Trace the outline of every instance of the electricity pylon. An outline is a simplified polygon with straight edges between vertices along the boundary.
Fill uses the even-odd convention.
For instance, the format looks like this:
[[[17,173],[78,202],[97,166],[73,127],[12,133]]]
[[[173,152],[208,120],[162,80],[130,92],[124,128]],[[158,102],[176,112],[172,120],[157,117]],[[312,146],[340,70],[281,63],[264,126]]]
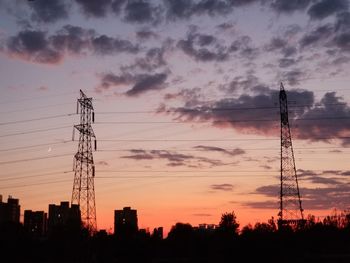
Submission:
[[[92,138],[94,138],[94,147],[96,151],[96,138],[93,130],[91,124],[94,120],[94,111],[92,103],[92,98],[88,98],[80,89],[80,97],[77,101],[77,115],[80,108],[80,124],[74,126],[75,129],[79,131],[79,143],[78,150],[74,157],[74,178],[71,204],[78,204],[80,208],[82,221],[85,227],[92,233],[96,232],[97,228],[94,184],[95,169],[92,151]],[[74,129],[73,131],[73,141],[74,139]]]
[[[304,222],[303,212],[297,176],[291,135],[288,116],[288,104],[286,92],[282,83],[281,83],[279,96],[281,124],[281,158],[280,191],[280,205],[279,218],[278,222],[280,227],[287,225],[292,226],[297,226]]]

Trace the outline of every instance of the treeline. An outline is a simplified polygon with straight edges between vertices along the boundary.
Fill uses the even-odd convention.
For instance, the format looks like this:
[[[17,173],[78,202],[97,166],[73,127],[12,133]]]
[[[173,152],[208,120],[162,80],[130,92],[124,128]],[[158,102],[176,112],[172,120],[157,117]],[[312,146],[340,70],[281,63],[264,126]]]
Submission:
[[[273,218],[267,221],[240,227],[234,212],[223,214],[217,227],[194,227],[186,223],[178,223],[172,227],[166,239],[162,239],[158,236],[143,232],[138,233],[131,236],[109,235],[105,232],[100,232],[90,236],[87,230],[68,227],[61,227],[45,238],[34,237],[24,229],[22,225],[13,225],[9,224],[0,226],[0,262],[25,262],[62,263],[99,262],[103,263],[126,262],[153,262],[157,263],[190,262],[316,262],[320,263],[337,262],[350,262],[350,213],[335,213],[322,219],[309,215],[303,225],[278,227],[278,222]]]

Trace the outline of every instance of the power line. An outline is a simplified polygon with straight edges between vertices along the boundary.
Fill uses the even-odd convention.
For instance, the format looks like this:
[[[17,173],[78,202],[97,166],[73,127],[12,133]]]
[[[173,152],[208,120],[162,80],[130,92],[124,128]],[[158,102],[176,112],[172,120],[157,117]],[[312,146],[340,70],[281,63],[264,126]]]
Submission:
[[[72,180],[68,179],[70,180],[65,179],[65,180],[48,181],[46,182],[38,182],[30,184],[14,185],[7,186],[3,187],[0,187],[0,189],[1,189],[18,188],[32,186],[44,185],[49,184],[53,184],[65,182],[69,182]]]
[[[16,147],[12,148],[0,149],[0,152],[4,152],[11,151],[27,149],[39,147],[44,146],[50,146],[64,144],[72,142],[71,140],[67,141],[56,142],[40,144],[25,146]]]
[[[257,110],[270,109],[274,109],[278,110],[280,106],[263,106],[259,107],[243,107],[237,108],[239,107],[231,108],[215,108],[205,107],[191,108],[185,109],[187,108],[170,109],[162,111],[155,110],[137,111],[118,111],[100,112],[96,112],[96,114],[128,114],[149,113],[171,113],[192,112],[196,112],[205,110],[216,111],[232,111],[239,110],[237,111],[246,110]],[[302,105],[290,105],[290,108],[296,108],[315,107],[321,107],[321,106],[313,104],[306,104]],[[344,106],[348,104],[346,103],[331,103],[327,104],[322,104],[322,106]]]
[[[116,173],[121,173],[125,172],[130,173],[142,173],[146,172],[155,173],[258,173],[265,172],[263,173],[279,172],[279,170],[252,170],[253,171],[247,170],[242,170],[240,171],[234,170],[188,170],[98,170],[99,173],[107,173],[111,172]]]
[[[95,124],[170,124],[175,123],[173,124],[182,123],[188,123],[192,121],[182,120],[184,121],[121,121],[99,122],[95,122]],[[250,122],[278,122],[278,120],[276,119],[249,119],[244,120],[223,120],[201,121],[194,121],[194,123],[229,123]],[[323,120],[333,120],[350,119],[350,117],[348,116],[343,116],[339,117],[334,117],[312,118],[305,118],[293,119],[293,121],[302,121]]]
[[[74,115],[76,115],[76,113],[68,113],[70,114],[65,114],[50,116],[43,117],[30,119],[22,120],[13,121],[0,123],[1,127],[3,125],[9,125],[13,124],[24,123],[28,122],[44,120],[57,118],[73,116]]]
[[[187,149],[171,148],[172,147],[165,149],[146,149],[146,151],[149,150],[149,151],[153,150],[164,151],[168,151],[170,150],[180,152],[186,151],[191,152],[216,152],[220,153],[222,151],[220,150],[227,151],[231,151],[236,149],[234,148],[225,148],[217,147],[221,149],[219,150],[215,150],[195,149]],[[344,147],[336,146],[334,147],[296,147],[293,149],[298,150],[311,150],[330,149],[350,149],[350,147]],[[96,151],[99,152],[129,152],[136,149],[100,149]],[[279,149],[280,148],[263,147],[259,148],[238,148],[245,151],[254,150],[267,150],[278,151]]]
[[[39,109],[55,107],[59,106],[68,105],[72,105],[72,103],[70,102],[68,103],[64,103],[49,105],[34,107],[21,109],[6,111],[0,112],[0,114],[4,114],[20,112],[27,111],[31,111]]]
[[[71,124],[70,126],[63,126],[51,128],[45,129],[34,130],[25,132],[14,133],[10,134],[0,135],[0,138],[5,137],[15,136],[20,135],[30,134],[34,133],[38,133],[42,132],[55,130],[67,128],[71,128]]]
[[[10,177],[0,178],[0,181],[7,181],[23,179],[28,178],[32,178],[45,176],[49,175],[64,174],[70,173],[73,171],[60,171],[58,172],[54,172],[46,173],[31,175],[24,176]]]
[[[103,139],[98,141],[101,142],[114,142],[112,141],[119,142],[212,142],[210,141],[217,142],[215,141],[219,142],[240,141],[272,141],[281,140],[278,138],[237,138],[235,139]],[[350,137],[340,136],[336,137],[315,137],[311,139],[322,140],[343,139],[350,139]]]
[[[42,157],[33,158],[23,159],[14,160],[10,161],[0,162],[0,165],[10,164],[15,163],[31,161],[38,160],[49,159],[54,158],[67,156],[71,156],[71,154],[60,154],[62,155],[57,155]]]

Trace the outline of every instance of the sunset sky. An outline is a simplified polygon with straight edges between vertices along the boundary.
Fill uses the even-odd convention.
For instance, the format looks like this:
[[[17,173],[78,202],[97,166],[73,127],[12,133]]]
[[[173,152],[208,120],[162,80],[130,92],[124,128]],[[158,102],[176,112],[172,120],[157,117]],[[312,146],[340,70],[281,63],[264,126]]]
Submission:
[[[93,126],[97,139],[98,149],[94,154],[96,169],[95,186],[98,229],[113,230],[113,210],[129,206],[137,210],[140,228],[163,226],[167,232],[177,221],[191,224],[218,223],[222,213],[234,211],[241,225],[267,220],[278,213],[280,156],[279,89],[280,82],[284,83],[289,102],[289,113],[297,171],[305,215],[313,214],[322,218],[334,209],[343,210],[350,207],[350,167],[349,163],[350,131],[350,4],[348,0],[121,0],[0,0],[0,157],[0,193],[6,201],[8,194],[20,199],[21,215],[25,209],[48,211],[48,204],[71,199],[73,180],[73,159],[79,141],[72,141],[73,125],[80,123],[75,104],[81,88],[93,101],[96,122]]]

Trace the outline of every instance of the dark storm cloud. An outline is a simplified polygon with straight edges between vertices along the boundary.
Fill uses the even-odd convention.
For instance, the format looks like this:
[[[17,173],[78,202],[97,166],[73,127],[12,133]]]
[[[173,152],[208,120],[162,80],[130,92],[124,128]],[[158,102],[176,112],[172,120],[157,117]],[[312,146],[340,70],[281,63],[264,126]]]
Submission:
[[[348,0],[320,0],[312,5],[309,9],[308,12],[309,16],[313,19],[323,19],[338,12],[344,11],[348,9],[349,5],[349,4]]]
[[[235,156],[245,154],[245,151],[243,149],[237,148],[230,150],[225,149],[218,147],[210,146],[198,145],[200,146],[196,146],[193,148],[198,149],[203,151],[214,152],[218,152],[231,156]]]
[[[110,55],[125,52],[133,54],[139,52],[139,47],[131,43],[130,41],[117,38],[114,38],[103,35],[97,35],[95,31],[75,26],[68,25],[64,26],[54,34],[50,35],[43,31],[25,30],[20,31],[18,34],[7,39],[3,52],[16,57],[30,61],[39,63],[54,64],[60,62],[66,54],[75,55],[80,55],[89,52],[100,55]]]
[[[121,158],[137,160],[137,161],[142,160],[164,160],[168,162],[167,165],[171,167],[184,166],[193,168],[197,167],[201,167],[204,165],[211,167],[224,165],[228,165],[220,160],[212,159],[209,158],[191,155],[178,153],[173,151],[161,150],[141,150],[137,149],[135,150],[130,150],[131,155],[122,156]]]
[[[275,0],[271,3],[271,7],[279,13],[292,13],[296,11],[302,11],[306,9],[309,5],[311,1],[311,0]]]
[[[165,82],[167,78],[167,74],[163,73],[158,73],[160,74],[148,75],[141,75],[139,79],[130,90],[129,89],[126,93],[127,96],[137,96],[150,90],[157,90],[165,88]]]
[[[64,19],[68,17],[68,6],[66,1],[58,0],[37,0],[35,1],[26,1],[29,6],[30,6],[32,10],[32,14],[31,17],[33,21],[49,23],[52,23],[57,21],[61,19]]]
[[[234,187],[232,184],[225,183],[223,184],[214,184],[210,186],[211,189],[217,191],[232,191]]]

